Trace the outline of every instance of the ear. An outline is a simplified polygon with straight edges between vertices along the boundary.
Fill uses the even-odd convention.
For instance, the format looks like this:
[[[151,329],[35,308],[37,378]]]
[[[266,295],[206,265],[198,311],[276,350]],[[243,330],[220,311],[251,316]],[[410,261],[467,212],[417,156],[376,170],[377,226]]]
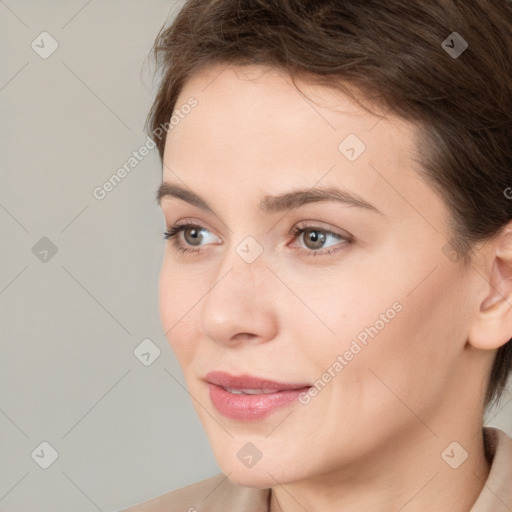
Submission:
[[[481,276],[488,282],[483,293],[484,297],[480,305],[480,309],[470,329],[468,342],[474,347],[485,350],[497,349],[509,341],[512,337],[512,222],[509,222],[486,246],[489,251],[484,255],[485,269]]]

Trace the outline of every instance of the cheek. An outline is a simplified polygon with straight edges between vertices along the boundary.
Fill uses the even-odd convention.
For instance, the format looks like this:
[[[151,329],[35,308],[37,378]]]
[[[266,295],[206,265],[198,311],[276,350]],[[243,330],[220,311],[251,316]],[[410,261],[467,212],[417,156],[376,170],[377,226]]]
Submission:
[[[356,270],[304,283],[297,280],[295,289],[298,296],[307,298],[308,311],[297,301],[287,317],[295,319],[293,323],[295,332],[300,333],[301,348],[315,367],[316,379],[329,370],[337,376],[329,386],[337,399],[347,405],[352,401],[354,409],[367,404],[369,414],[383,413],[386,404],[399,402],[396,395],[413,404],[424,405],[442,396],[442,388],[447,385],[464,341],[465,322],[459,301],[464,294],[464,285],[448,262],[431,257],[406,270],[396,263],[385,266],[387,273]],[[460,318],[456,325],[454,318]]]
[[[399,294],[387,285],[375,282],[369,274],[358,269],[345,271],[331,272],[324,274],[316,271],[318,275],[307,277],[288,276],[288,282],[296,295],[289,297],[285,318],[285,322],[295,334],[294,338],[301,343],[301,350],[308,352],[309,360],[316,362],[317,371],[324,371],[341,355],[348,351],[347,357],[355,360],[354,353],[360,360],[360,354],[375,339],[382,337],[390,324],[399,321],[400,311]],[[363,350],[358,349],[356,341]]]
[[[159,312],[163,331],[180,364],[186,367],[193,358],[196,351],[194,340],[198,339],[197,323],[194,316],[194,307],[200,300],[205,291],[194,289],[194,284],[198,281],[187,279],[185,271],[179,270],[177,265],[172,265],[164,258],[160,272],[158,285]]]
[[[380,301],[380,308],[373,309],[370,317],[363,308],[356,309],[356,317],[365,319],[367,326],[351,326],[348,318],[345,325],[353,338],[357,340],[357,331],[368,334],[366,346],[359,343],[361,350],[354,358],[343,378],[345,384],[339,390],[345,398],[358,397],[354,407],[368,406],[366,416],[376,416],[392,420],[405,403],[421,416],[443,398],[443,391],[448,386],[464,344],[464,321],[454,325],[454,318],[459,316],[457,297],[463,293],[461,284],[449,269],[440,266],[437,271],[415,289],[411,286],[406,286],[407,292],[399,291],[400,283],[397,276],[396,289],[389,287],[388,299]],[[386,324],[376,321],[381,313],[386,314],[386,309],[396,299],[402,307]],[[358,390],[355,394],[351,392],[346,395],[345,389]]]

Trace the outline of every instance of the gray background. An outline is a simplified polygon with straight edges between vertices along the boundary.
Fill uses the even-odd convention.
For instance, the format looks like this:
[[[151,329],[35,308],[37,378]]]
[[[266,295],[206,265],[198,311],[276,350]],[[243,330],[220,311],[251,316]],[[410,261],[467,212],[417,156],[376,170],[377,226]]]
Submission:
[[[158,316],[157,283],[162,254],[164,221],[153,197],[162,177],[157,150],[153,149],[102,201],[94,198],[92,191],[110,178],[147,139],[142,128],[155,91],[147,55],[162,24],[178,10],[181,2],[165,0],[137,1],[0,1],[0,120],[1,177],[0,186],[0,319],[1,325],[0,392],[0,512],[115,511],[212,475],[219,471],[183,383],[183,376],[164,337]],[[491,411],[486,423],[512,433],[512,400],[509,392],[499,411]],[[134,356],[134,348],[147,338],[162,352],[147,366]],[[46,30],[59,43],[57,50],[45,59],[30,47],[34,39],[43,52],[50,48],[50,41],[39,35]],[[52,457],[48,448],[38,446],[45,440],[58,452],[58,457],[46,470],[39,466]]]

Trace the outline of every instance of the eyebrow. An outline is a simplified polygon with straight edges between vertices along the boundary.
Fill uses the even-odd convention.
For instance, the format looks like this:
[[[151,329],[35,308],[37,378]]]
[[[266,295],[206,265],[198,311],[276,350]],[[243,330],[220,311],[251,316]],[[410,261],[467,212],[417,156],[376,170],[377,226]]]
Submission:
[[[376,207],[356,195],[332,186],[327,187],[297,190],[280,195],[274,196],[268,195],[263,198],[258,205],[261,210],[266,213],[275,213],[296,208],[311,203],[330,201],[340,202],[348,206],[362,208],[383,214]],[[160,206],[163,197],[175,197],[187,202],[205,211],[216,215],[212,209],[202,198],[192,191],[179,185],[163,182],[158,189],[156,193],[156,200]]]

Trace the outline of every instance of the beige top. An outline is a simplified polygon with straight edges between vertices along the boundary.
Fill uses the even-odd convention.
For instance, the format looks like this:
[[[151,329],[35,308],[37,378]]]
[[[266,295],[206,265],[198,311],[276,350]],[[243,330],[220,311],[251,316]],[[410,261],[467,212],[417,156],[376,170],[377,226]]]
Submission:
[[[231,481],[224,474],[220,473],[212,477],[167,493],[161,496],[127,509],[120,512],[267,512],[268,489],[257,489],[238,485]],[[501,430],[493,427],[484,427],[484,439],[486,452],[492,464],[488,478],[477,500],[469,512],[512,512],[512,438]]]

